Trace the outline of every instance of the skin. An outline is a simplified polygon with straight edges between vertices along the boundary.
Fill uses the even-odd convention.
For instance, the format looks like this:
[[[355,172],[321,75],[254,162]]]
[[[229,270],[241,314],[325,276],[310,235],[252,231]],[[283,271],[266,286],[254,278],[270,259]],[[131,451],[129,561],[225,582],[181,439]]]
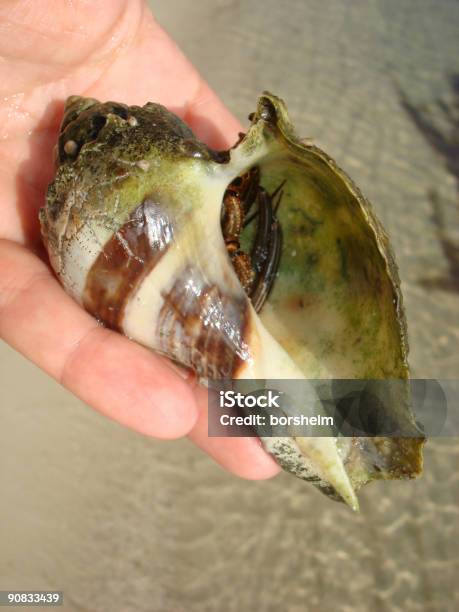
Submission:
[[[141,105],[150,100],[163,104],[186,121],[198,137],[217,150],[227,148],[235,142],[241,127],[154,19],[147,6],[138,0],[4,0],[0,4],[0,109],[3,120],[0,127],[0,337],[93,408],[124,425],[149,436],[172,439],[187,435],[221,465],[236,475],[251,479],[264,479],[275,475],[280,469],[255,438],[207,438],[207,395],[190,373],[178,369],[169,362],[123,337],[100,326],[64,292],[50,269],[40,240],[38,210],[44,203],[46,187],[53,175],[52,150],[56,141],[65,98],[74,94]]]

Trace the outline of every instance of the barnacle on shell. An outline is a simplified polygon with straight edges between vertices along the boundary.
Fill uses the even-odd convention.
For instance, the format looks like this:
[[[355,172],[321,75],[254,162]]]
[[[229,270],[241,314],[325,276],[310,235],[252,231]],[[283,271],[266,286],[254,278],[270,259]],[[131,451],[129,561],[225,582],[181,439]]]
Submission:
[[[247,133],[228,151],[218,153],[199,141],[180,119],[157,103],[140,107],[76,97],[68,99],[56,149],[56,173],[40,216],[43,236],[52,265],[66,290],[91,313],[108,326],[196,371],[201,378],[307,379],[408,379],[406,328],[396,265],[385,233],[365,198],[345,173],[322,150],[297,139],[282,100],[266,92],[260,98]],[[380,438],[288,437],[263,439],[265,446],[285,469],[311,482],[328,494],[357,508],[356,490],[370,480],[413,477],[422,472],[422,434],[405,438]],[[391,406],[391,417],[416,429],[406,396]]]

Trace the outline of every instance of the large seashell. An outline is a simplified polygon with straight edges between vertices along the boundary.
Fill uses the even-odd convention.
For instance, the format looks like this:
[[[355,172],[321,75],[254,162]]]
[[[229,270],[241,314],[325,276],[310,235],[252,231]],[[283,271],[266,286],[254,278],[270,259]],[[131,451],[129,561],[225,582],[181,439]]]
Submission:
[[[196,371],[202,378],[309,379],[351,378],[408,379],[406,330],[396,267],[385,234],[364,197],[341,169],[320,149],[297,140],[282,101],[267,92],[261,96],[248,133],[230,151],[217,153],[198,141],[182,121],[160,105],[149,103],[140,107],[77,97],[68,98],[56,152],[56,175],[40,215],[42,232],[52,265],[66,290],[104,324]],[[317,485],[328,494],[357,508],[356,490],[371,479],[413,477],[422,471],[422,434],[415,438],[264,438],[265,446],[285,469]],[[236,184],[255,171],[259,182],[257,201],[259,222],[244,229],[240,241],[252,255],[256,276],[245,270],[248,256],[228,255],[230,243],[241,229],[242,221],[237,215],[228,221],[228,209],[223,215],[231,239],[222,236],[222,203],[232,197],[228,187]],[[402,399],[391,415],[401,422],[415,424],[406,401]],[[276,216],[262,197],[277,191],[283,197]]]

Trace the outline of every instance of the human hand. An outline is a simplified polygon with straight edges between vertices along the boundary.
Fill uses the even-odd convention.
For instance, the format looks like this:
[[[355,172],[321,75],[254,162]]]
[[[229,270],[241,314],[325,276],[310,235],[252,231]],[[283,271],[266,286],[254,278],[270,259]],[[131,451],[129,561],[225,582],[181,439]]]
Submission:
[[[56,140],[65,99],[74,94],[141,105],[148,101],[160,102],[185,120],[200,139],[216,149],[226,148],[235,142],[240,126],[173,43],[158,25],[142,0],[9,0],[3,0],[0,6],[0,108],[3,119],[0,129],[0,192],[2,196],[0,223],[0,336],[88,404],[117,421],[142,433],[161,438],[174,438],[189,434],[190,438],[224,467],[243,477],[259,479],[275,475],[280,469],[255,438],[207,438],[206,394],[191,375],[180,371],[168,361],[122,336],[102,327],[64,292],[45,260],[39,233],[38,210],[44,203],[46,188],[53,175],[52,149]]]

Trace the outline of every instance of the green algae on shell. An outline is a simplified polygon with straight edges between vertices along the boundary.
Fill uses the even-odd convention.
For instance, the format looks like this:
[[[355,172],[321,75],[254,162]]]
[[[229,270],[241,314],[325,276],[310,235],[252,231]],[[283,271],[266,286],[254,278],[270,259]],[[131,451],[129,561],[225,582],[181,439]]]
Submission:
[[[151,103],[138,107],[77,97],[68,98],[56,152],[56,174],[40,217],[43,237],[54,269],[68,293],[105,324],[195,370],[201,378],[310,379],[364,378],[408,379],[406,330],[397,270],[384,231],[359,190],[323,151],[297,139],[282,101],[269,93],[262,94],[247,134],[229,151],[215,152],[199,141],[181,120],[162,106]],[[355,492],[364,483],[377,478],[415,477],[422,471],[422,435],[409,438],[262,438],[264,445],[285,469],[315,484],[326,493],[357,508]],[[282,232],[282,248],[276,261],[278,269],[257,315],[233,268],[222,233],[221,208],[229,184],[255,167],[262,191],[271,194],[282,184],[282,201],[276,213]],[[407,395],[392,403],[392,418],[416,430]],[[241,234],[241,246],[249,251],[256,238],[252,223]]]

